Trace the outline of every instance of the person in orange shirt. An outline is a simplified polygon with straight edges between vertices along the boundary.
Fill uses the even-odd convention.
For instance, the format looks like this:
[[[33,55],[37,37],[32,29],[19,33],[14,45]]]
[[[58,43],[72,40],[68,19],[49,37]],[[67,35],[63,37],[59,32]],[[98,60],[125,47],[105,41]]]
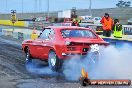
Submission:
[[[103,36],[110,37],[111,35],[111,31],[113,23],[113,21],[111,17],[110,17],[108,13],[105,13],[105,14],[102,18],[100,22],[101,22],[103,29]]]

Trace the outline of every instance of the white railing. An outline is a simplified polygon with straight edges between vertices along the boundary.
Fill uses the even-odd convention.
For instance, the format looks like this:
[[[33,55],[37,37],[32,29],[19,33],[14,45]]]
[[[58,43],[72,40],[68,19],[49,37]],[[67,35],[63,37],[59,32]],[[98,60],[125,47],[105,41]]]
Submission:
[[[123,34],[126,35],[132,35],[132,25],[123,25]]]

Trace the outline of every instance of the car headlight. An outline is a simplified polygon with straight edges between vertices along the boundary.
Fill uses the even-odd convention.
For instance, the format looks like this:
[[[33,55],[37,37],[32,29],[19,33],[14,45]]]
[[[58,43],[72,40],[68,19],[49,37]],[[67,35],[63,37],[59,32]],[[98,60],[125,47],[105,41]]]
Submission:
[[[67,41],[65,43],[66,45],[70,45],[71,42]]]
[[[93,44],[89,46],[91,47],[91,52],[94,52],[99,51],[99,45],[97,44]]]

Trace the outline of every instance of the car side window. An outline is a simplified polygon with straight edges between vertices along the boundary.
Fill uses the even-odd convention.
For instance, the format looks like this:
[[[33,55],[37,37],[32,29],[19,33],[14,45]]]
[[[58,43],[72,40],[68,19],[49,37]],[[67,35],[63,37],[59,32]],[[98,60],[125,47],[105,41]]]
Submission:
[[[55,34],[54,30],[52,29],[50,30],[49,39],[53,39]]]
[[[39,38],[41,39],[48,40],[52,39],[54,36],[54,30],[52,29],[45,29],[42,33]]]

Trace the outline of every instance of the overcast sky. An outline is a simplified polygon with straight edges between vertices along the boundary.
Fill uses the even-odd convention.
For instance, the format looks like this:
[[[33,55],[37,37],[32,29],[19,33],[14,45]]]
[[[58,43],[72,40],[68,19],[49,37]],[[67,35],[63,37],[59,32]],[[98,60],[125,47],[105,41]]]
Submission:
[[[10,10],[17,10],[17,12],[46,12],[48,8],[46,7],[48,7],[47,2],[48,4],[48,0],[4,0],[0,0],[0,13],[10,13]],[[49,0],[50,5],[49,8],[50,6],[49,10],[51,11],[55,11],[62,10],[71,9],[72,7],[76,7],[78,9],[88,9],[89,7],[89,0]],[[120,0],[91,0],[92,2],[92,7],[93,9],[106,8],[112,8],[116,7],[116,3]],[[126,1],[132,1],[132,0],[123,0]],[[23,5],[22,7],[22,3],[23,1]],[[40,1],[40,3],[38,2]]]

